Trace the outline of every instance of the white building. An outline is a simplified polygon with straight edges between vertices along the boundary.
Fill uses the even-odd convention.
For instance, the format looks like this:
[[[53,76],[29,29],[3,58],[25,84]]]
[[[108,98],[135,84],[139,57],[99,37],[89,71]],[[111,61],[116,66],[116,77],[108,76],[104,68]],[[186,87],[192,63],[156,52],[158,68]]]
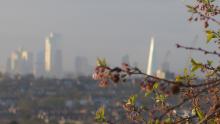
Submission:
[[[155,67],[154,69],[155,65],[154,61],[155,57],[154,59],[155,55],[154,57],[155,51],[155,41],[153,37],[151,39],[149,50],[147,63],[147,67],[146,74],[150,75],[154,75],[152,74],[156,72],[153,71],[155,71]]]
[[[19,50],[12,52],[10,56],[7,61],[6,66],[6,72],[14,75],[15,74],[27,75],[28,74],[33,74],[33,54],[29,52],[28,51],[23,49],[19,49]]]
[[[44,68],[47,76],[52,77],[60,78],[62,75],[62,70],[63,72],[62,65],[62,52],[60,46],[61,48],[61,43],[60,45],[61,40],[60,36],[58,34],[50,33],[50,34],[47,38],[46,36],[45,42],[44,59]]]

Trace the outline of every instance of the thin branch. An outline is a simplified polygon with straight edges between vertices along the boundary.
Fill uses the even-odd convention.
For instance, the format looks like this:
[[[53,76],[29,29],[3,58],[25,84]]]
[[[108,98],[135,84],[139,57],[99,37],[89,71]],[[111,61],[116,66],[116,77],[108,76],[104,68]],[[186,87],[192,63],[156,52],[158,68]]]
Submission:
[[[215,114],[219,112],[220,112],[220,108],[219,110],[217,110],[213,112],[207,116],[202,120],[198,123],[200,124],[204,124],[203,123],[208,120]]]
[[[218,55],[216,56],[220,57],[220,53],[219,53],[215,51],[210,51],[200,48],[189,47],[183,46],[179,44],[176,44],[177,48],[182,48],[188,50],[193,50],[203,52],[205,54]]]
[[[162,114],[159,118],[161,120],[165,115],[166,117],[166,114],[175,109],[178,108],[184,104],[188,101],[199,96],[200,95],[204,92],[205,92],[209,89],[217,86],[220,85],[220,82],[219,82],[215,84],[213,84],[213,85],[203,89],[197,93],[197,94],[191,97],[185,98],[183,101],[176,105],[168,109],[167,110],[166,112]]]
[[[195,88],[209,85],[213,84],[219,81],[220,81],[220,79],[215,80],[207,82],[208,83],[203,83],[195,85],[196,84],[186,84],[188,85],[181,83],[183,82],[177,81],[179,82],[170,80],[160,78],[155,76],[149,75],[140,71],[141,72],[136,73],[138,72],[135,73],[131,73],[131,74],[135,74],[144,75],[144,76],[152,78],[159,81],[163,81],[167,83],[175,85],[178,84],[180,86],[189,88],[190,87]]]

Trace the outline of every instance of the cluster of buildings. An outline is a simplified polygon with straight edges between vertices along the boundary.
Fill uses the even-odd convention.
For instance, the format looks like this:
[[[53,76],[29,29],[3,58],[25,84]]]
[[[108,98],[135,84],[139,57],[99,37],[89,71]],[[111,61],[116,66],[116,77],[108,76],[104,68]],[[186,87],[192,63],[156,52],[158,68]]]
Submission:
[[[170,73],[170,69],[169,62],[167,60],[168,54],[169,56],[169,50],[168,52],[165,56],[165,58],[161,65],[158,67],[156,66],[155,61],[155,40],[152,36],[150,43],[149,51],[148,54],[147,67],[146,74],[151,75],[153,75],[160,78],[165,79],[165,78],[168,79],[173,79],[175,76],[175,74],[171,72]]]
[[[18,75],[16,74],[25,75],[32,74],[36,77],[43,77],[60,78],[64,76],[63,69],[63,59],[61,47],[61,37],[59,34],[51,33],[46,38],[44,44],[44,49],[35,56],[30,52],[22,48],[19,49],[11,53],[11,54],[7,61],[6,69],[6,73],[13,75]],[[153,75],[162,78],[171,78],[175,75],[171,73],[170,72],[169,67],[169,63],[165,60],[159,67],[155,66],[159,63],[155,63],[155,42],[154,38],[151,38],[150,46],[149,48],[147,60],[147,68],[146,73],[149,75]],[[70,75],[76,77],[83,76],[87,76],[91,75],[92,71],[92,67],[90,66],[87,58],[82,56],[77,56],[75,59],[75,71],[68,75]],[[121,62],[124,63],[131,64],[129,59],[129,55],[124,55],[122,58]],[[132,63],[132,66],[134,66],[138,67],[138,63]]]
[[[11,54],[7,60],[6,67],[6,73],[8,73],[12,75],[20,74],[21,75],[25,75],[32,74],[36,76],[58,77],[61,77],[62,71],[62,52],[60,46],[61,39],[59,35],[58,34],[50,33],[50,35],[45,39],[44,50],[37,55],[35,59],[34,54],[22,48],[20,48],[17,50],[11,53]]]
[[[45,38],[44,45],[44,49],[35,55],[32,53],[22,48],[20,48],[17,50],[13,51],[10,55],[7,60],[6,67],[6,73],[12,75],[27,75],[31,74],[35,76],[36,77],[44,77],[57,78],[61,78],[64,76],[63,69],[63,58],[61,46],[61,37],[59,34],[51,33]],[[75,75],[78,76],[84,76],[89,74],[87,73],[91,70],[87,58],[85,57],[77,56],[75,60]]]

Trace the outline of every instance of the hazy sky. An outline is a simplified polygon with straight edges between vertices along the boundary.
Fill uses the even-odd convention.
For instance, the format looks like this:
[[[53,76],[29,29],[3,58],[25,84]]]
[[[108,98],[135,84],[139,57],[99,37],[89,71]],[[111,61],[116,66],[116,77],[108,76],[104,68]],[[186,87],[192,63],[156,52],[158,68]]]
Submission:
[[[66,70],[71,70],[74,64],[74,58],[79,55],[88,57],[91,64],[95,64],[96,57],[105,57],[113,65],[117,65],[121,62],[121,57],[127,54],[130,56],[131,62],[137,61],[141,67],[145,67],[148,48],[150,41],[150,36],[154,36],[156,40],[157,53],[156,58],[157,62],[155,64],[159,64],[164,61],[164,57],[167,51],[170,50],[171,54],[168,58],[171,63],[172,70],[177,69],[185,65],[187,51],[175,49],[175,43],[180,43],[190,45],[192,41],[198,33],[199,37],[197,44],[198,45],[205,41],[202,35],[202,29],[197,23],[190,23],[186,20],[190,15],[185,8],[184,3],[179,0],[1,0],[0,9],[0,59],[1,65],[5,65],[5,61],[10,52],[22,46],[26,49],[35,53],[43,49],[45,37],[51,32],[55,32],[62,35],[62,46],[64,54],[64,62]]]

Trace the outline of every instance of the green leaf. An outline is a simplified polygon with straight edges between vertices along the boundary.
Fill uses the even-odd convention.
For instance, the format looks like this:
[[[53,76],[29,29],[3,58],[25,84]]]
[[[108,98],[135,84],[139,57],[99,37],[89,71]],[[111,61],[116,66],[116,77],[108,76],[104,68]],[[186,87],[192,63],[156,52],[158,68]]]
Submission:
[[[180,75],[176,76],[176,80],[175,78],[176,82],[179,82],[183,79],[182,76],[181,77]]]
[[[97,58],[96,64],[98,65],[96,66],[101,66],[106,67],[107,65],[106,59],[102,58],[104,59]]]
[[[204,113],[199,109],[197,109],[197,114],[200,120],[204,119]]]
[[[97,110],[96,115],[96,119],[95,117],[96,121],[101,122],[105,122],[105,110],[104,106],[102,106]]]
[[[197,63],[192,57],[191,61],[192,65],[197,65]]]
[[[157,81],[155,84],[154,82],[153,89],[158,89],[159,85],[159,83]]]
[[[136,105],[137,95],[132,95],[134,96],[130,96],[127,102],[127,104],[131,105],[135,105],[135,103]]]
[[[191,71],[194,72],[199,69],[199,66],[195,65],[196,66],[193,66]]]
[[[202,68],[204,67],[200,64],[202,63],[196,62],[193,58],[191,59],[192,67],[191,72],[194,72],[200,68]]]
[[[187,9],[188,7],[188,12],[195,13],[197,13],[197,11],[194,7],[190,5],[186,5]]]
[[[194,114],[197,115],[200,121],[204,119],[204,117],[205,117],[203,112],[202,112],[200,108],[196,107],[193,109]]]
[[[145,93],[145,97],[147,97],[151,95],[152,91],[147,92]]]
[[[213,38],[216,38],[216,36],[213,31],[209,30],[206,30],[206,36],[207,42],[208,44],[211,40],[212,41]]]

